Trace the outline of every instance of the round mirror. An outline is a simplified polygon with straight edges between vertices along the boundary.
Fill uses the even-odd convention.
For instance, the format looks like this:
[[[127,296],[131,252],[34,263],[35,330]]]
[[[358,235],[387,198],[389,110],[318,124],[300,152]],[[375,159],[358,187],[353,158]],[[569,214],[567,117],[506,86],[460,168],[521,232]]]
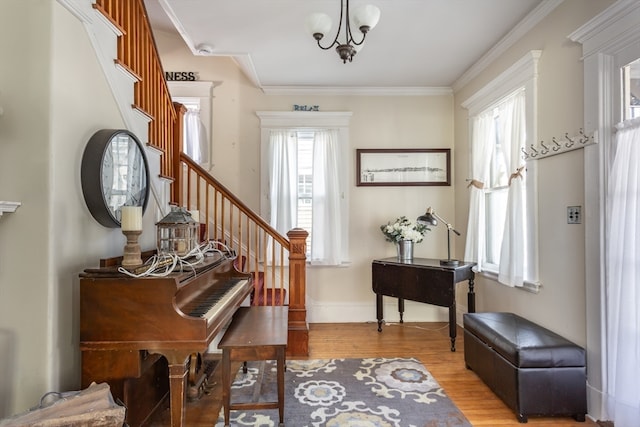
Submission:
[[[149,192],[149,172],[144,147],[132,133],[126,130],[103,129],[95,133],[88,142],[83,155],[81,170],[81,177],[83,193],[88,207],[93,217],[101,224],[107,227],[121,227],[121,206],[141,206],[144,212],[147,204]]]

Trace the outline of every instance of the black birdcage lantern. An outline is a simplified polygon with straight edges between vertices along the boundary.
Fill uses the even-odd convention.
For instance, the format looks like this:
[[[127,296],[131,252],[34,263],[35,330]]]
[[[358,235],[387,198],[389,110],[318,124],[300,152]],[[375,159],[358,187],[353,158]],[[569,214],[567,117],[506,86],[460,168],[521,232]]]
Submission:
[[[185,256],[198,246],[198,237],[199,225],[185,208],[179,207],[172,207],[170,213],[157,223],[157,249],[159,255],[166,254],[181,256]]]

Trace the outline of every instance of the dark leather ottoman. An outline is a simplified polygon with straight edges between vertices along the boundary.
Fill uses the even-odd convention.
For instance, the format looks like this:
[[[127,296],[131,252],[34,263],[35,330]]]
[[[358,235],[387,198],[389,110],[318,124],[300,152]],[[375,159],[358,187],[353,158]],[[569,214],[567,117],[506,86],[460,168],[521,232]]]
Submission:
[[[519,422],[526,423],[529,415],[542,416],[572,416],[578,421],[584,421],[587,412],[586,393],[586,366],[584,349],[553,332],[512,313],[487,312],[489,313],[469,313],[463,315],[464,335],[464,353],[466,366],[474,371],[515,413]]]

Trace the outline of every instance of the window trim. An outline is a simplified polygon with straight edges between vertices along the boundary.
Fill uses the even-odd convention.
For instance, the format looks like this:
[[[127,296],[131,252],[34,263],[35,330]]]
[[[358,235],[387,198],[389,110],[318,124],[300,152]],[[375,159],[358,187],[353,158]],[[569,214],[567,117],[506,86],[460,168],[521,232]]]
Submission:
[[[337,129],[340,135],[341,151],[341,170],[344,174],[343,178],[344,186],[342,194],[343,203],[341,215],[343,219],[344,239],[344,260],[341,265],[323,267],[338,267],[350,264],[349,235],[349,188],[350,176],[349,161],[350,157],[349,126],[353,112],[285,111],[255,111],[260,120],[261,134],[261,165],[260,180],[261,184],[260,205],[260,215],[267,220],[270,209],[269,193],[267,189],[262,186],[269,181],[267,168],[262,165],[263,159],[267,158],[267,151],[270,133],[270,129],[289,129],[302,130]]]
[[[214,135],[213,107],[212,103],[215,88],[223,82],[211,81],[186,81],[182,82],[174,81],[168,81],[167,85],[172,96],[172,101],[180,103],[189,102],[195,104],[196,99],[199,107],[201,121],[207,132],[209,146],[208,148],[209,158],[202,163],[206,170],[213,164],[213,153],[214,149],[213,145]]]
[[[609,162],[608,150],[612,142],[616,111],[620,104],[616,87],[618,65],[630,62],[629,56],[639,57],[640,26],[636,25],[640,17],[640,4],[636,2],[617,1],[601,13],[569,35],[569,39],[582,45],[584,69],[584,132],[598,132],[599,143],[585,148],[585,211],[589,217],[591,225],[585,228],[585,261],[585,279],[586,293],[585,297],[587,346],[590,350],[587,354],[587,364],[592,367],[587,371],[589,412],[596,419],[606,417],[604,384],[606,380],[606,373],[603,365],[605,350],[602,319],[604,315],[603,302],[605,269],[604,232],[606,223],[604,193],[607,185],[606,166]],[[635,55],[629,50],[636,50]]]
[[[510,67],[462,103],[462,107],[468,110],[469,126],[472,122],[471,118],[487,110],[496,106],[517,90],[524,87],[526,95],[526,122],[527,146],[537,140],[537,96],[538,63],[542,53],[542,50],[531,50]],[[538,236],[537,167],[536,162],[527,162],[527,174],[526,201],[529,212],[533,213],[529,220],[527,237],[531,247],[529,255],[530,271],[531,276],[525,279],[523,287],[518,287],[537,294],[541,285],[539,278],[539,249]],[[497,279],[496,272],[489,271],[487,276]],[[471,170],[471,157],[467,169]],[[469,135],[473,134],[470,128]]]

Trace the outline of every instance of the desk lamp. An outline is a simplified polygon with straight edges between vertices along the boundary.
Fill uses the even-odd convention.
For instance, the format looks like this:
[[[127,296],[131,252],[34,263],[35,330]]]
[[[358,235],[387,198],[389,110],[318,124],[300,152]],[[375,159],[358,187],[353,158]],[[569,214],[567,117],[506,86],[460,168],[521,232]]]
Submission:
[[[441,217],[430,207],[429,207],[425,213],[417,218],[417,222],[421,224],[437,226],[439,220],[447,226],[447,234],[448,256],[447,260],[440,260],[440,264],[444,266],[459,266],[459,260],[451,259],[450,248],[450,232],[452,231],[458,236],[461,234],[456,230],[454,229],[450,223],[448,223]]]

